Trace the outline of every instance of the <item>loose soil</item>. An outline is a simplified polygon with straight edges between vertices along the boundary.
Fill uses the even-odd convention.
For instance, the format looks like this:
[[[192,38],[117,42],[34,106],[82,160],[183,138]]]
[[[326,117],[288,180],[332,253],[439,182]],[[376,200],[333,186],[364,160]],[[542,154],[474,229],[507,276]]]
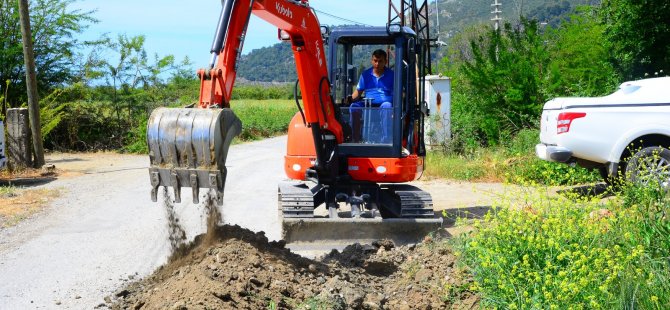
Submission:
[[[216,211],[214,199],[208,199],[209,221],[208,233],[196,237],[193,243],[186,245],[174,243],[180,236],[179,229],[172,229],[179,221],[168,224],[175,235],[171,237],[175,251],[167,264],[161,267],[152,275],[121,289],[105,300],[109,303],[99,305],[116,309],[455,309],[470,309],[478,306],[478,298],[466,289],[470,281],[455,265],[455,258],[445,241],[427,237],[420,245],[396,247],[389,240],[381,240],[369,245],[352,244],[340,252],[334,251],[322,258],[311,260],[289,252],[283,241],[269,242],[263,232],[255,233],[237,226],[216,226],[221,217]]]

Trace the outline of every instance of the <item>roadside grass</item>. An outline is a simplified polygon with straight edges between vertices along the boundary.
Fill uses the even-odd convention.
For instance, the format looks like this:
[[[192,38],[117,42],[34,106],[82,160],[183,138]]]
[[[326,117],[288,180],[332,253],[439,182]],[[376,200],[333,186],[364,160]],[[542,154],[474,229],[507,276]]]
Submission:
[[[17,190],[16,187],[12,186],[0,186],[0,198],[5,198],[14,197],[18,194],[16,194]]]
[[[231,101],[231,108],[242,122],[242,133],[232,142],[235,143],[258,140],[280,135],[287,133],[288,127],[290,121],[297,111],[294,100],[276,99],[267,99],[263,100],[249,99],[239,99]],[[129,131],[127,138],[128,144],[123,147],[121,151],[129,153],[142,154],[148,153],[148,148],[146,140],[147,134],[147,123],[148,119],[145,118],[140,121],[138,126]]]
[[[442,178],[475,182],[501,182],[525,185],[546,185],[550,186],[582,184],[601,181],[598,171],[591,171],[577,167],[573,167],[560,163],[547,162],[537,158],[534,152],[535,145],[539,139],[539,131],[527,129],[521,131],[509,141],[498,146],[485,148],[481,147],[471,150],[464,154],[459,154],[449,151],[449,145],[444,149],[437,149],[432,151],[427,155],[425,173],[427,177]]]
[[[468,290],[479,293],[484,308],[523,309],[670,309],[670,195],[660,188],[625,185],[618,196],[605,201],[597,197],[582,197],[571,194],[547,196],[537,191],[527,191],[526,197],[508,197],[500,200],[484,218],[470,222],[474,229],[451,240],[462,267],[467,269],[474,279]]]
[[[11,186],[0,186],[0,228],[5,228],[13,226],[17,224],[21,221],[44,209],[48,202],[61,194],[58,190],[50,189],[24,189]]]
[[[240,99],[231,101],[231,108],[242,122],[242,132],[237,139],[244,141],[251,141],[286,134],[290,121],[297,111],[297,108],[294,100],[271,99],[265,100]]]

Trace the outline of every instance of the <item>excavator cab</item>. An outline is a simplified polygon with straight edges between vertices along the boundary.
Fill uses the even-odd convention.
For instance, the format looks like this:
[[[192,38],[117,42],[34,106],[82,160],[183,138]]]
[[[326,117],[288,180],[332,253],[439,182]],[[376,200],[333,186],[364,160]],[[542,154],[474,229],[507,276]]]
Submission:
[[[336,103],[340,106],[341,116],[340,120],[345,130],[345,142],[339,146],[340,153],[353,157],[388,157],[399,158],[413,153],[416,154],[419,149],[423,152],[424,143],[422,134],[417,134],[414,140],[409,135],[414,124],[422,122],[424,114],[420,113],[413,113],[418,104],[415,95],[417,79],[415,65],[416,59],[409,50],[415,44],[416,36],[409,27],[402,27],[398,32],[391,32],[387,27],[341,27],[333,30],[328,36],[329,56],[329,74],[333,85],[332,92]],[[388,56],[387,72],[393,72],[393,99],[391,107],[376,106],[364,97],[361,101],[363,108],[349,106],[347,100],[357,85],[362,71],[370,67],[370,59],[373,51],[378,49],[384,50]]]

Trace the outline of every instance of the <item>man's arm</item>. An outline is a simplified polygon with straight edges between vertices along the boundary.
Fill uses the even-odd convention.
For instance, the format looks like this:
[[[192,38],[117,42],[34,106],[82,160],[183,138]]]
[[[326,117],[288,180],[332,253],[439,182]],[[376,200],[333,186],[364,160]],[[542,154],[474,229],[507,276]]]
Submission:
[[[360,78],[359,76],[359,81],[356,87],[356,88],[352,94],[352,102],[357,101],[364,91],[365,88],[363,74],[361,74]]]
[[[358,89],[356,89],[352,94],[352,102],[358,100],[360,96],[362,91],[360,93]]]

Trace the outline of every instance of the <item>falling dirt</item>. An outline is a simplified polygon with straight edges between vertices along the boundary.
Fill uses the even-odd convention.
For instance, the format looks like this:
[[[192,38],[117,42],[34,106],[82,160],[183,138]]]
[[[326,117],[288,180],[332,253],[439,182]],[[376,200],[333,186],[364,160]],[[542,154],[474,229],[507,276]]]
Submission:
[[[176,243],[173,256],[151,276],[122,288],[109,298],[105,307],[116,309],[455,309],[469,309],[478,307],[478,298],[466,289],[470,282],[455,265],[455,257],[444,241],[428,238],[420,245],[396,247],[390,241],[382,240],[369,245],[353,244],[341,252],[334,251],[320,259],[311,260],[292,253],[284,247],[284,241],[270,243],[263,232],[255,233],[237,226],[219,226],[221,215],[212,196],[208,195],[206,205],[208,212],[208,232],[195,238],[191,244]],[[174,216],[171,220],[171,240],[181,241],[182,230],[177,229],[178,221]]]
[[[186,240],[186,233],[184,229],[180,226],[179,220],[175,212],[174,208],[174,204],[168,192],[167,187],[163,187],[162,196],[163,196],[162,207],[166,210],[166,214],[168,229],[168,236],[170,243],[172,253],[176,253],[179,249],[183,247]]]

